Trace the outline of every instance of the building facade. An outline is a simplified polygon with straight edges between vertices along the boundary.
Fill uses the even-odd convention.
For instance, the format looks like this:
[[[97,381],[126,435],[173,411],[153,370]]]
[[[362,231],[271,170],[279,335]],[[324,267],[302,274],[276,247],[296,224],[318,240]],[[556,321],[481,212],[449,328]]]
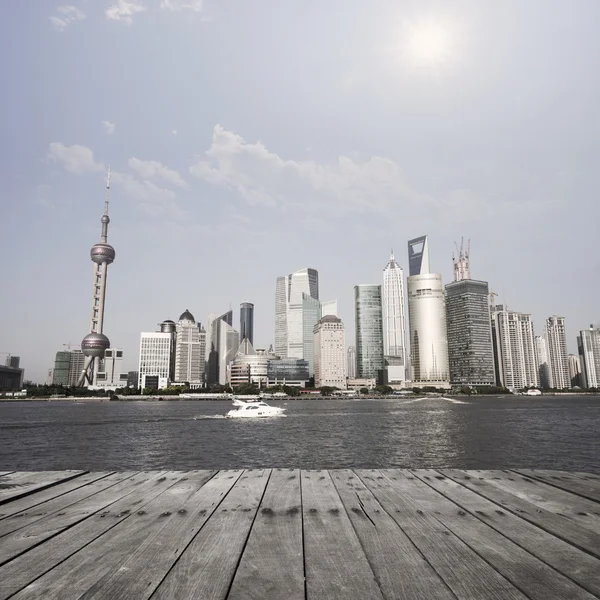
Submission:
[[[381,285],[362,284],[354,287],[354,298],[356,338],[356,377],[360,379],[368,379],[372,378],[381,379],[384,367],[383,342],[383,327]]]
[[[488,282],[467,279],[461,279],[445,285],[447,330],[450,380],[453,385],[470,386],[496,386],[490,319]],[[463,265],[460,273],[468,272],[468,265]]]
[[[148,387],[159,389],[167,388],[171,382],[172,363],[173,351],[173,335],[169,332],[164,332],[142,332],[140,343],[140,356],[138,374],[138,384],[141,389]]]
[[[535,336],[534,340],[535,344],[538,372],[540,387],[543,389],[547,389],[551,387],[550,383],[551,379],[546,340],[541,336]]]
[[[176,326],[175,345],[175,368],[174,381],[181,383],[186,382],[190,384],[202,384],[204,380],[206,344],[206,333],[199,322],[198,325],[192,315],[187,309],[180,317]]]
[[[56,353],[55,361],[52,380],[52,385],[77,386],[79,380],[84,370],[86,358],[82,351],[77,349],[66,351],[60,351]]]
[[[347,350],[347,377],[350,379],[356,379],[356,350],[355,346],[349,346]]]
[[[311,321],[318,313],[318,317],[312,324],[312,328],[320,316],[320,311],[317,307],[319,298],[318,283],[318,273],[315,269],[307,268],[288,275],[288,282],[287,331],[287,357],[305,359],[304,353],[308,346],[308,341],[305,342],[306,335],[310,334],[310,341],[312,341],[312,330],[309,323],[305,323],[305,311],[309,311],[307,316]]]
[[[337,316],[328,315],[321,318],[314,327],[314,367],[315,387],[331,386],[346,390],[346,358],[345,331],[343,323]]]
[[[268,385],[273,386],[278,385],[296,387],[305,387],[310,378],[308,366],[308,362],[303,359],[283,358],[285,359],[273,359],[268,361],[267,371],[268,375]]]
[[[573,354],[568,354],[568,360],[569,374],[571,385],[570,387],[573,388],[577,387],[580,388],[582,387],[581,374],[581,369],[580,360],[578,356]]]
[[[219,316],[213,314],[209,315],[210,345],[206,347],[207,358],[206,359],[206,380],[208,385],[214,385],[219,384],[224,386],[227,382],[227,366],[232,360],[239,347],[240,342],[239,337],[239,332],[232,327],[233,314],[231,310]]]
[[[600,322],[595,325],[590,325],[589,329],[581,330],[577,339],[581,370],[582,387],[600,389]]]
[[[254,344],[254,304],[246,302],[240,305],[240,340],[248,339],[251,345]]]
[[[546,318],[545,327],[545,332],[550,370],[550,387],[558,389],[569,389],[571,385],[569,374],[568,357],[564,317],[554,316]]]
[[[0,391],[10,391],[19,390],[23,387],[24,369],[8,366],[4,366],[0,365]]]
[[[497,377],[499,384],[512,390],[516,390],[529,387],[539,387],[538,363],[536,355],[534,329],[531,315],[508,310],[502,305],[492,306],[492,330]]]
[[[288,276],[282,276],[277,278],[276,285],[275,312],[275,354],[283,358],[287,358],[287,348],[288,344],[287,337],[287,316],[288,294]]]
[[[97,389],[115,389],[127,386],[128,373],[123,371],[123,349],[109,348],[105,350],[104,356],[101,360],[99,366],[96,376],[96,381],[95,385],[90,387]]]
[[[230,376],[229,383],[234,388],[239,385],[244,384],[254,384],[261,388],[268,386],[268,362],[276,358],[274,355],[259,349],[254,349],[248,338],[243,339],[230,367]]]
[[[400,383],[406,379],[407,362],[404,285],[404,274],[402,269],[396,261],[392,252],[390,259],[383,271],[382,302],[383,336],[383,348],[385,367],[387,374],[386,380]]]

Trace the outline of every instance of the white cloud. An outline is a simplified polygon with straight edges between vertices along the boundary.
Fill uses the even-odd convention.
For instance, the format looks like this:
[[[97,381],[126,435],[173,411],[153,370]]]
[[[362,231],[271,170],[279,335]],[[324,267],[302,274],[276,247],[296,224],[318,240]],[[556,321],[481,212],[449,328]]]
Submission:
[[[61,32],[68,26],[74,22],[85,19],[85,14],[80,10],[74,6],[69,5],[65,5],[56,7],[56,10],[59,16],[53,16],[48,18],[56,29]]]
[[[434,199],[413,189],[408,183],[400,167],[390,159],[375,156],[364,162],[359,162],[342,155],[333,164],[321,164],[311,160],[296,161],[284,159],[269,150],[261,142],[248,143],[240,136],[217,125],[214,129],[211,147],[190,169],[191,173],[200,179],[235,190],[250,204],[260,204],[285,208],[289,206],[311,207],[317,210],[332,209],[347,211],[383,211],[395,206],[413,209],[420,212],[435,208],[437,203]]]
[[[108,19],[123,21],[130,25],[132,21],[132,17],[136,14],[148,9],[142,4],[141,0],[117,0],[117,3],[106,9],[105,14]]]
[[[118,186],[122,187],[126,195],[139,201],[139,207],[152,216],[159,216],[167,214],[177,217],[182,216],[183,213],[176,202],[176,194],[171,190],[162,188],[147,180],[140,181],[130,174],[123,174],[119,172],[113,172],[111,175],[111,181]]]
[[[116,125],[106,120],[105,119],[102,123],[106,133],[109,135],[113,135],[115,133]]]
[[[67,146],[61,143],[51,143],[47,157],[51,161],[61,164],[66,170],[72,173],[79,174],[104,170],[104,165],[95,161],[93,153],[91,149],[85,146],[77,145]]]
[[[178,131],[175,129],[173,129],[171,133],[172,133],[172,135],[176,136],[178,135]]]
[[[182,189],[189,189],[189,185],[178,172],[169,168],[157,161],[144,161],[134,157],[129,159],[128,163],[131,169],[137,173],[142,179],[151,180],[162,180]]]
[[[192,10],[198,12],[202,11],[203,5],[203,0],[161,0],[161,8],[168,9],[173,11],[187,9]]]

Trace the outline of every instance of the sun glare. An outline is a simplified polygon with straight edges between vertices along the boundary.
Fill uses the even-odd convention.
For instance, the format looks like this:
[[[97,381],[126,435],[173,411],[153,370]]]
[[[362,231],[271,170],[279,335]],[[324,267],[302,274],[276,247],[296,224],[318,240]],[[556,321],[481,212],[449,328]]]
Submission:
[[[403,28],[401,41],[403,58],[414,68],[431,68],[436,69],[444,66],[452,60],[454,48],[454,41],[451,29],[447,26],[435,21],[428,22],[415,22],[406,24]]]

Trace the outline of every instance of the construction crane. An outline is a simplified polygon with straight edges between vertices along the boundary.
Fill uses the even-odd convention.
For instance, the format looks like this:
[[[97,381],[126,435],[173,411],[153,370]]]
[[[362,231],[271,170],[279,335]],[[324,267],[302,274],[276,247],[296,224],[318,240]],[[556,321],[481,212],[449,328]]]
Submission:
[[[495,304],[495,297],[499,296],[498,295],[498,294],[492,291],[489,292],[490,303],[493,307]]]
[[[71,352],[71,347],[73,347],[77,348],[81,346],[74,344],[70,342],[67,343],[62,345],[67,348],[67,351]]]

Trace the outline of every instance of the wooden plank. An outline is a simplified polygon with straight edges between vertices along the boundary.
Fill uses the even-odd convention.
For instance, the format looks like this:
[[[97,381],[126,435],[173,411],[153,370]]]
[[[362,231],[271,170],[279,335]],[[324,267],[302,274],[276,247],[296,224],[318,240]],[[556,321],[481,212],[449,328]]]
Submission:
[[[382,599],[383,595],[378,585],[374,574],[354,530],[328,471],[302,471],[301,480],[306,582],[306,600],[326,598],[331,599]]]
[[[453,502],[419,479],[396,470],[381,470],[395,488],[408,495],[468,546],[531,600],[547,600],[547,598],[568,598],[574,600],[594,600],[595,597],[489,526],[483,521],[464,511]]]
[[[470,475],[489,481],[493,484],[535,505],[548,511],[571,519],[584,527],[600,532],[600,504],[569,492],[563,489],[549,485],[539,480],[521,475],[517,473],[501,471],[469,471]]]
[[[600,502],[600,477],[597,481],[593,478],[584,478],[570,473],[541,470],[521,469],[515,469],[514,472],[531,479],[538,480],[547,484],[567,491],[597,503]],[[600,514],[600,505],[595,508]]]
[[[596,532],[583,527],[569,519],[546,510],[507,491],[483,479],[477,478],[465,471],[444,469],[439,471],[442,475],[450,478],[502,507],[516,515],[586,552],[600,558],[600,535]]]
[[[0,471],[0,477],[2,477],[9,474],[14,473],[14,471]]]
[[[49,488],[7,504],[3,506],[9,514],[5,514],[0,520],[0,537],[29,524],[47,515],[62,509],[107,487],[123,479],[127,474],[89,473],[68,482]],[[43,501],[48,494],[50,499]],[[55,488],[62,488],[57,493]]]
[[[49,600],[68,598],[148,598],[177,558],[173,554],[181,541],[171,534],[174,527],[179,534],[187,528],[197,527],[188,517],[188,512],[206,482],[213,477],[215,471],[196,471],[188,473],[145,505],[143,509],[133,512],[125,519],[65,561],[19,592],[14,598],[19,599],[43,598]],[[184,528],[179,527],[182,521],[186,522]],[[167,544],[161,544],[166,538]],[[120,591],[118,595],[111,593]]]
[[[466,544],[435,518],[433,511],[427,510],[407,493],[401,489],[379,471],[356,470],[366,487],[370,490],[387,513],[393,518],[457,597],[462,600],[477,600],[486,599],[503,600],[514,599],[525,600],[526,596],[485,561]]]
[[[106,574],[93,585],[80,597],[85,599],[98,598],[124,599],[135,598],[140,600],[150,597],[175,563],[184,552],[191,541],[221,503],[242,473],[242,470],[224,470],[219,472],[194,493],[172,516],[165,520],[160,528],[150,531],[149,527],[142,524],[141,532],[149,535],[135,548],[131,543],[131,533],[123,539],[124,546],[108,539],[109,565],[102,565]],[[103,549],[94,543],[88,547],[91,554],[90,560]],[[89,579],[90,574],[84,564],[82,576]],[[205,472],[204,479],[210,478],[211,472]],[[81,582],[76,580],[76,585],[81,589]],[[115,558],[114,548],[120,552]],[[121,557],[121,547],[125,550]],[[74,558],[79,558],[80,552]]]
[[[222,599],[226,597],[270,475],[270,470],[250,470],[244,472],[207,522],[190,544],[152,596],[153,600],[178,599],[182,598],[215,599]]]
[[[0,505],[14,500],[37,491],[77,477],[86,473],[86,471],[72,471],[21,472],[17,472],[4,476],[0,482]]]
[[[423,469],[412,469],[411,473],[455,503],[464,511],[478,518],[494,529],[590,592],[600,596],[600,560],[576,548],[508,511],[502,510],[495,504],[456,482],[434,471]]]
[[[139,474],[125,473],[110,477],[109,485],[94,495],[82,499],[69,506],[60,508],[38,519],[34,518],[32,522],[7,534],[0,538],[0,566],[31,548],[69,528],[92,515],[103,510],[130,492],[135,490],[136,484],[149,478],[146,474]]]
[[[227,599],[232,600],[305,600],[304,582],[304,562],[302,532],[302,505],[300,485],[300,470],[277,470],[272,472]]]
[[[0,600],[6,599],[65,560],[70,556],[116,525],[131,513],[143,510],[144,505],[173,485],[184,476],[181,472],[155,472],[136,475],[133,488],[123,497],[101,512],[97,513],[37,546],[0,567]]]
[[[343,504],[383,593],[385,598],[391,600],[449,600],[457,598],[393,519],[389,516],[362,482],[351,470],[330,471],[330,473]]]

